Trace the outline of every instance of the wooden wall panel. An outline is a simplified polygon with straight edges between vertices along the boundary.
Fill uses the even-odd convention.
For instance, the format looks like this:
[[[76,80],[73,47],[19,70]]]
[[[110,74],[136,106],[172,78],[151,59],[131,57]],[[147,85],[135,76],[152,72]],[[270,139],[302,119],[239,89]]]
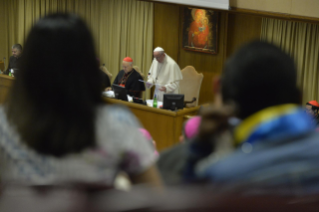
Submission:
[[[212,78],[221,74],[226,57],[232,54],[238,47],[247,42],[259,38],[261,29],[261,22],[262,18],[259,16],[247,15],[235,13],[229,13],[226,11],[221,11],[219,16],[218,39],[218,53],[214,55],[207,54],[183,50],[182,45],[182,6],[167,4],[155,3],[154,8],[154,47],[159,46],[163,47],[168,55],[170,55],[179,65],[181,69],[188,65],[194,66],[197,71],[204,74],[204,77],[200,94],[199,104],[207,103],[212,101],[214,97],[212,90]]]
[[[235,50],[245,43],[250,41],[255,40],[260,38],[262,17],[258,16],[247,15],[241,14],[230,13],[228,17],[228,26],[227,47],[227,56],[230,56],[233,52],[234,54]]]
[[[189,51],[182,49],[182,40],[180,39],[179,44],[179,58],[178,62],[181,68],[183,68],[189,65],[194,66],[197,71],[204,74],[204,76],[200,93],[199,104],[202,104],[213,101],[212,84],[212,78],[221,73],[223,65],[225,59],[224,57],[226,41],[226,19],[227,13],[221,12],[219,16],[218,37],[218,53],[214,55]],[[179,38],[183,38],[182,37],[182,25],[180,28],[180,33]],[[181,23],[182,21],[182,15],[181,17]]]
[[[179,10],[179,5],[172,5],[155,3],[154,6],[154,43],[153,47],[155,48],[158,46],[164,48],[165,52],[177,62],[178,57],[178,53],[179,31],[179,15],[180,17]]]
[[[7,30],[4,28],[5,24],[5,14],[3,10],[1,10],[0,15],[0,24],[1,28],[0,33],[0,61],[3,61],[3,56],[4,58],[6,54],[6,50],[5,46],[6,47],[5,43],[6,39],[6,34]],[[0,0],[0,8],[4,8],[4,1]]]
[[[219,30],[218,35],[219,37],[218,54],[214,55],[182,50],[182,7],[175,5],[155,3],[154,8],[154,47],[159,46],[163,47],[168,55],[169,55],[177,62],[181,69],[189,65],[194,66],[197,71],[204,74],[204,77],[200,94],[199,104],[204,104],[213,100],[212,85],[212,78],[221,73],[222,67],[224,61],[226,37],[225,38],[226,22],[226,12],[221,12],[219,20]]]

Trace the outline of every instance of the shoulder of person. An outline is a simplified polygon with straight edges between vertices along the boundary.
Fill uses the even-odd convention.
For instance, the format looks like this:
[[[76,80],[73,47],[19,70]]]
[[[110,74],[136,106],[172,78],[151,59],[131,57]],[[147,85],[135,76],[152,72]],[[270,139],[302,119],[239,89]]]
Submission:
[[[140,127],[141,125],[133,113],[131,113],[127,107],[123,105],[117,104],[113,104],[115,105],[104,105],[99,107],[97,111],[97,117],[103,120],[107,120],[108,123],[116,123],[123,126],[131,126]]]

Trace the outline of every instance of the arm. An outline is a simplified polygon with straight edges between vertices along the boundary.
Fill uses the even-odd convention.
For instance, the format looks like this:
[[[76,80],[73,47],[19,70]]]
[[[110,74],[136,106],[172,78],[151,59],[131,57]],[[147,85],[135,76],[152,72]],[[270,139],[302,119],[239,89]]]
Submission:
[[[119,73],[118,73],[113,82],[113,84],[119,85],[117,84],[119,84],[118,80],[119,82]]]
[[[151,77],[149,74],[148,79],[145,85],[146,85],[146,88],[150,89],[153,85],[154,81],[152,77]]]
[[[166,93],[173,93],[179,86],[179,81],[176,81],[165,85],[166,91]]]

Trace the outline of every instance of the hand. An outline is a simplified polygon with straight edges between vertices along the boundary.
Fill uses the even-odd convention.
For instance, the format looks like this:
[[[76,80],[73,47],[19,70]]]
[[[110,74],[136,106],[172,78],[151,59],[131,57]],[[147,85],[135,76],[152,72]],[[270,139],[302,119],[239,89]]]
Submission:
[[[152,83],[148,82],[146,82],[146,87],[148,88],[150,88],[154,85]]]
[[[221,107],[206,107],[202,113],[202,118],[201,123],[199,129],[199,133],[198,135],[200,139],[199,140],[203,142],[209,141],[212,136],[216,136],[221,134],[227,130],[229,129],[229,124],[228,122],[229,118],[234,116],[234,107],[232,106],[225,106]]]
[[[163,85],[160,89],[159,87],[159,91],[167,92],[166,91],[166,87],[164,86]]]
[[[111,87],[107,87],[106,89],[105,87],[105,91],[111,91],[113,89]]]

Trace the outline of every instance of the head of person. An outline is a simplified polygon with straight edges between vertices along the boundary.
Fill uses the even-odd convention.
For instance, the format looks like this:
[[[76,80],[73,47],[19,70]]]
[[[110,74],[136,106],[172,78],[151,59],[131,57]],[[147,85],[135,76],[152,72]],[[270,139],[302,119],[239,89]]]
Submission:
[[[186,121],[183,128],[182,135],[180,137],[180,142],[188,141],[194,138],[198,135],[200,123],[201,123],[201,117],[199,116],[194,116]]]
[[[95,115],[96,107],[102,102],[101,95],[102,82],[97,62],[92,36],[85,23],[77,15],[63,14],[53,14],[39,20],[33,27],[28,36],[25,44],[24,53],[19,64],[21,70],[17,76],[8,99],[5,104],[5,108],[9,122],[15,125],[22,141],[37,152],[43,154],[57,156],[63,156],[69,153],[74,153],[79,152],[87,148],[95,146]],[[46,47],[44,52],[41,46]]]
[[[203,25],[206,26],[208,25],[208,18],[204,18],[203,21]]]
[[[165,58],[165,52],[163,48],[159,47],[158,47],[154,49],[153,55],[156,60],[160,63],[163,63]]]
[[[153,149],[154,149],[154,154],[157,155],[158,155],[158,153],[156,149],[156,143],[153,139],[151,135],[147,130],[143,128],[140,128],[138,129],[146,140],[151,144]]]
[[[297,87],[297,74],[293,59],[277,47],[268,43],[260,41],[255,41],[245,45],[229,58],[225,65],[221,80],[221,88],[223,103],[226,104],[228,103],[236,105],[236,114],[238,118],[244,119],[257,112],[268,107],[284,104],[300,104],[301,102],[300,93]]]
[[[122,69],[123,69],[125,73],[130,73],[128,72],[132,71],[133,67],[133,59],[129,57],[125,57],[122,62]]]
[[[204,15],[204,10],[198,9],[196,9],[195,14],[195,18],[196,22],[200,22]]]
[[[315,100],[313,100],[306,103],[306,112],[311,116],[315,118],[317,118],[318,117],[319,105],[317,101]]]
[[[14,44],[12,47],[12,55],[17,58],[21,56],[22,50],[22,46],[19,44]]]

